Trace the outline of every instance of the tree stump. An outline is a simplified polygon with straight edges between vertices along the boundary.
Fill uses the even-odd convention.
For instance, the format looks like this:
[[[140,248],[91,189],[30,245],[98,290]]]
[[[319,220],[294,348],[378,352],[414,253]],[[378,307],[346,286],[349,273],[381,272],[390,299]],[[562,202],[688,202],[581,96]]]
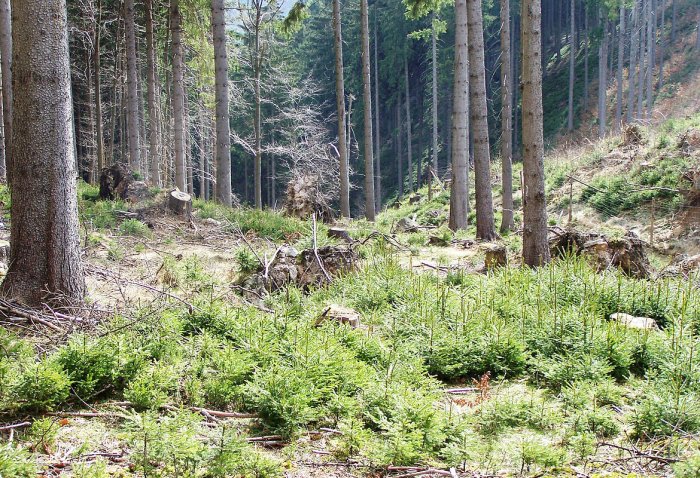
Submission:
[[[333,227],[328,229],[327,233],[328,237],[338,239],[344,241],[348,243],[353,243],[354,241],[347,231],[346,229],[335,227]]]
[[[484,246],[485,252],[485,266],[488,271],[497,267],[503,267],[507,265],[507,250],[505,246],[497,244],[487,244]]]
[[[335,322],[335,323],[348,325],[352,328],[359,328],[361,324],[361,318],[359,313],[353,309],[333,304],[327,307],[321,315],[317,319],[314,326],[318,327],[327,321]]]
[[[188,216],[191,214],[192,206],[192,200],[190,195],[179,190],[179,189],[175,189],[169,193],[167,205],[168,210],[177,215],[182,216]]]

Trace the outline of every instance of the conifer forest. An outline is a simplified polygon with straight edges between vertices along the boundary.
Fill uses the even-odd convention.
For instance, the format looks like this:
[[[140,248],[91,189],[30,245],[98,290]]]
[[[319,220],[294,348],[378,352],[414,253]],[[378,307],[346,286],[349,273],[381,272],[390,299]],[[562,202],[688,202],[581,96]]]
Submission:
[[[0,0],[0,478],[455,478],[568,477],[573,478],[700,477],[700,0]]]

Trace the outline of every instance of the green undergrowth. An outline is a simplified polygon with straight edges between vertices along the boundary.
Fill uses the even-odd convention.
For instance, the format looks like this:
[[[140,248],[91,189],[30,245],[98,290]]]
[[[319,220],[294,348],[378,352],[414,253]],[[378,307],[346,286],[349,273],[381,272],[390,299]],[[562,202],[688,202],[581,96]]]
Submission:
[[[52,351],[35,351],[26,340],[0,329],[0,409],[5,420],[116,400],[129,400],[133,410],[115,425],[119,439],[132,448],[130,460],[138,473],[161,473],[153,476],[279,476],[281,463],[248,447],[245,434],[278,435],[292,443],[307,431],[325,427],[341,430],[326,445],[336,459],[359,458],[374,466],[432,463],[441,466],[553,473],[595,455],[597,442],[633,440],[639,446],[662,438],[677,441],[700,430],[700,364],[697,353],[700,312],[698,293],[688,281],[637,281],[612,272],[597,275],[582,261],[567,258],[539,270],[506,268],[487,275],[464,274],[447,278],[407,271],[381,240],[367,248],[361,272],[340,278],[327,287],[307,294],[293,287],[265,299],[271,314],[252,306],[234,306],[217,299],[212,286],[217,282],[194,264],[188,266],[195,280],[194,308],[141,309],[132,317],[115,317],[90,334],[76,334]],[[187,410],[192,406],[253,413],[259,417],[249,428],[223,423],[211,428],[202,424],[203,417]],[[331,302],[354,308],[363,316],[361,329],[328,323],[316,328],[315,319]],[[0,447],[0,466],[21,466],[24,454],[42,452],[33,433],[20,433],[17,445]],[[638,331],[608,320],[614,311],[655,318],[661,331]],[[477,379],[477,392],[455,402],[442,389],[460,384],[471,385]]]

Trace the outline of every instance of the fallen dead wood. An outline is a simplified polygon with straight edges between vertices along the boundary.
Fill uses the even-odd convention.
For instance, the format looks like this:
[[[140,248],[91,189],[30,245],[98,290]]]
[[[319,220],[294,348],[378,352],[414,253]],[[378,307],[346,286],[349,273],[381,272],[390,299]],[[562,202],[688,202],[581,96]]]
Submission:
[[[62,333],[63,329],[56,324],[56,322],[61,323],[66,322],[71,323],[82,322],[81,318],[67,315],[53,311],[51,315],[2,299],[0,299],[0,312],[4,314],[8,319],[13,318],[17,318],[30,323],[36,323],[44,326],[56,332]]]
[[[12,424],[8,425],[0,426],[0,432],[9,430],[13,430],[19,428],[23,428],[31,425],[31,422],[26,421],[20,423]]]
[[[662,456],[654,453],[649,453],[638,449],[634,447],[627,447],[607,442],[602,442],[597,445],[602,446],[609,447],[628,452],[635,458],[643,458],[665,464],[670,464],[679,462],[681,460],[677,458],[669,457]]]
[[[403,471],[408,473],[397,475],[391,475],[395,478],[406,478],[430,475],[447,476],[453,477],[457,476],[455,470],[443,470],[430,467],[412,467],[390,466],[386,470],[390,472],[395,471]]]

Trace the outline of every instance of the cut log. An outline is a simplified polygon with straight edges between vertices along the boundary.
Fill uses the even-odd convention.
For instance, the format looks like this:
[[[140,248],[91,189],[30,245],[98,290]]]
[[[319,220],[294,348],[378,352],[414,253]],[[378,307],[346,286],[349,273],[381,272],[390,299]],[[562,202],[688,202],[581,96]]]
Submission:
[[[333,238],[339,239],[349,243],[353,243],[354,241],[347,231],[346,229],[340,228],[334,227],[336,228],[329,228],[327,233],[328,237]]]
[[[167,206],[168,210],[177,215],[182,216],[188,216],[191,214],[192,206],[192,200],[190,195],[181,191],[176,188],[169,193]]]

